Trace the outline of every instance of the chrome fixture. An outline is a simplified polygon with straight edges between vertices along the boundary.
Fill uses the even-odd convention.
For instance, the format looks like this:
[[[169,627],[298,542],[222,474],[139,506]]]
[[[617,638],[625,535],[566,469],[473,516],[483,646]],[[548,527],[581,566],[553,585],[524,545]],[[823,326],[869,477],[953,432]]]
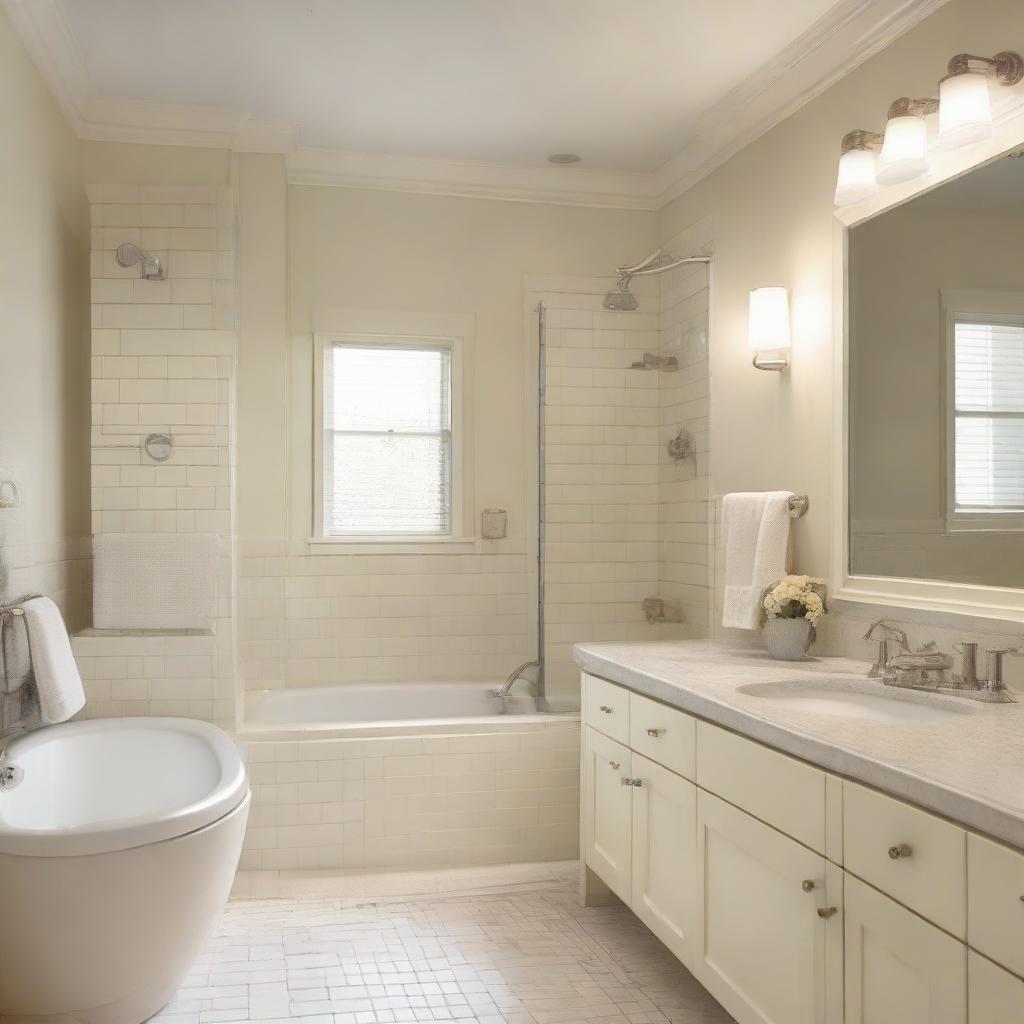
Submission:
[[[912,847],[905,843],[901,843],[888,848],[888,857],[893,860],[906,859],[911,857],[913,852]]]
[[[877,619],[870,624],[862,639],[866,641],[877,640],[878,644],[878,652],[874,663],[868,674],[868,678],[881,678],[885,673],[888,662],[891,656],[890,644],[894,641],[898,642],[900,653],[909,653],[910,649],[906,632],[896,625],[884,619]],[[875,637],[875,632],[880,629],[886,630],[887,635],[879,638]]]
[[[162,463],[169,460],[173,452],[173,438],[171,434],[159,432],[147,435],[143,443],[143,448],[147,456],[154,461]]]
[[[160,258],[145,251],[133,243],[125,242],[116,247],[115,260],[121,267],[129,267],[141,264],[142,277],[147,280],[164,280],[164,270]]]
[[[605,295],[604,304],[605,309],[617,311],[635,311],[638,307],[638,301],[628,288],[633,277],[660,274],[684,265],[701,263],[706,265],[712,263],[712,257],[708,255],[677,257],[658,247],[636,264],[619,266],[616,271],[619,276],[615,288]]]
[[[500,688],[492,689],[488,691],[488,696],[495,698],[504,699],[509,696],[514,685],[519,679],[523,677],[526,671],[533,668],[540,669],[540,662],[533,660],[521,664],[508,676]]]
[[[778,372],[786,370],[789,364],[789,354],[791,346],[790,312],[787,288],[776,286],[756,288],[750,292],[748,318],[748,342],[752,355],[753,366],[759,369]]]
[[[651,370],[656,369],[665,372],[670,372],[678,370],[678,359],[674,356],[659,356],[653,353],[645,352],[641,360],[635,361],[627,368],[637,370]]]
[[[642,779],[634,777],[625,777],[621,779],[621,785],[629,787],[641,788],[644,784]]]
[[[647,597],[641,602],[643,611],[648,624],[677,623],[683,621],[680,613],[671,603],[665,602],[662,598],[654,597]]]
[[[12,509],[18,507],[20,500],[18,489],[13,479],[0,479],[0,509]]]
[[[928,130],[925,118],[937,112],[939,121],[937,143],[942,148],[951,149],[986,141],[993,135],[993,122],[989,86],[990,78],[1004,86],[1014,86],[1024,80],[1024,58],[1014,51],[1003,51],[990,58],[962,52],[949,59],[946,75],[939,80],[938,98],[899,98],[890,105],[884,134],[858,129],[843,136],[834,205],[840,208],[865,201],[877,194],[879,185],[893,185],[912,180],[928,172],[929,164]]]
[[[809,495],[794,495],[789,498],[787,503],[788,513],[791,518],[800,518],[807,514],[809,507]]]
[[[1006,655],[1017,655],[1024,654],[1024,650],[1018,648],[990,649],[986,655],[986,677],[983,685],[977,696],[979,700],[991,703],[1015,703],[1016,699],[1005,684],[1004,677],[1004,660]]]
[[[934,690],[951,687],[951,682],[949,676],[953,663],[952,655],[938,650],[935,641],[929,641],[909,653],[901,653],[889,658],[883,680],[884,685],[917,689]]]
[[[6,752],[0,754],[0,793],[14,788],[20,784],[24,778],[24,771],[21,767],[8,762]]]
[[[961,655],[961,675],[955,679],[955,683],[963,689],[979,690],[982,684],[977,675],[977,655],[979,646],[977,642],[965,642],[953,645],[953,650]]]
[[[666,444],[668,455],[673,462],[681,462],[695,455],[695,444],[692,434],[684,428],[680,428],[675,437],[671,438]]]

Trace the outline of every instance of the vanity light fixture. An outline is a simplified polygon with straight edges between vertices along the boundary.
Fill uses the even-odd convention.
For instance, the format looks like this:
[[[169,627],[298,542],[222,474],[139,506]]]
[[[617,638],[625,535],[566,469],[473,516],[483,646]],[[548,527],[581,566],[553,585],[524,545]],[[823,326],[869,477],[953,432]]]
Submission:
[[[949,60],[947,74],[939,81],[939,141],[951,149],[987,140],[992,137],[993,123],[989,91],[989,77],[994,77],[1001,85],[1012,86],[1024,79],[1024,60],[1019,53],[1004,51],[990,58],[964,53],[958,54]]]
[[[876,177],[877,151],[882,141],[882,134],[858,129],[843,136],[834,204],[838,207],[849,206],[873,197],[879,192]]]
[[[753,364],[758,369],[782,372],[788,367],[791,342],[789,302],[787,288],[770,285],[750,291],[748,338]]]
[[[928,133],[925,116],[938,110],[939,103],[937,99],[916,99],[901,97],[890,105],[876,176],[877,184],[892,185],[912,180],[928,172]]]

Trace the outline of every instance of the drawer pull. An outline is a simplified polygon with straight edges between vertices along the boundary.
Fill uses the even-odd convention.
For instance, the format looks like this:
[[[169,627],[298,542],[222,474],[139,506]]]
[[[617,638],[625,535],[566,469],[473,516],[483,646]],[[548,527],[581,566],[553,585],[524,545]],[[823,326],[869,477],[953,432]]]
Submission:
[[[665,730],[658,728],[648,728],[647,731],[647,735],[654,738],[659,738]]]
[[[819,917],[826,920],[834,916],[837,912],[837,907],[825,907],[823,908],[818,908],[816,912]]]
[[[618,771],[621,767],[621,763],[613,760],[609,760],[609,765],[613,770]]]
[[[912,849],[906,842],[898,845],[893,846],[888,849],[888,854],[889,858],[895,860],[909,858],[912,854]]]
[[[804,892],[809,892],[813,891],[816,887],[816,882],[813,880],[807,879],[809,880],[805,880],[801,883],[801,887]]]
[[[606,705],[601,705],[599,709],[602,712],[606,714],[613,714],[613,707]]]
[[[621,785],[639,788],[643,787],[643,780],[639,778],[627,778],[629,777],[621,779]]]

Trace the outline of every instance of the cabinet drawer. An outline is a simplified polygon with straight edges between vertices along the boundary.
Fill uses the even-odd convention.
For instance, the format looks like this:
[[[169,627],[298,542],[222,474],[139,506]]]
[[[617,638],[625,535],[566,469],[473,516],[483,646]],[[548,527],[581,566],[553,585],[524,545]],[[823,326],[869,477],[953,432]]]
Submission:
[[[968,950],[968,993],[969,1019],[972,1024],[1020,1024],[1024,1019],[1024,982],[972,951]]]
[[[966,937],[966,834],[964,830],[940,818],[853,783],[844,782],[844,851],[847,870],[894,897],[898,901],[961,939]]]
[[[584,691],[583,708],[583,717],[584,723],[604,734],[622,743],[629,743],[629,693],[626,689],[588,674],[583,674]]]
[[[704,722],[697,722],[697,780],[699,785],[819,852],[825,853],[825,772]]]
[[[982,953],[1018,974],[1024,976],[1024,856],[990,840],[971,834],[967,841],[968,885],[968,944]]]
[[[652,760],[691,780],[695,778],[696,744],[696,721],[687,714],[632,692],[629,696],[629,747]]]

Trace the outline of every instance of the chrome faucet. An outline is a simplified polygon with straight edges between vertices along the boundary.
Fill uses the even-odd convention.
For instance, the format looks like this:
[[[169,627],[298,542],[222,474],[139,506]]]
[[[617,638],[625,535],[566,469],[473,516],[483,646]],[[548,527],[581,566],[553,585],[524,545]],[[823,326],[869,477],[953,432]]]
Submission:
[[[500,688],[493,689],[487,692],[489,696],[503,699],[508,697],[516,681],[523,677],[527,670],[540,667],[538,661],[528,661],[517,667],[507,678]]]
[[[878,650],[875,662],[868,674],[868,678],[882,678],[886,672],[886,667],[892,654],[890,644],[895,641],[899,644],[899,652],[903,654],[910,654],[910,649],[907,634],[902,628],[884,619],[873,620],[862,639],[867,641],[876,640],[878,644]],[[887,630],[887,635],[883,637],[875,637],[875,632],[879,629]]]
[[[0,752],[0,793],[12,789],[21,783],[24,777],[24,770],[18,766],[8,762],[6,751]]]
[[[977,696],[979,700],[992,703],[1014,703],[1016,699],[1006,685],[1004,679],[1004,660],[1006,655],[1015,655],[1024,654],[1024,650],[1018,648],[990,649],[986,655],[986,677],[981,689]]]

